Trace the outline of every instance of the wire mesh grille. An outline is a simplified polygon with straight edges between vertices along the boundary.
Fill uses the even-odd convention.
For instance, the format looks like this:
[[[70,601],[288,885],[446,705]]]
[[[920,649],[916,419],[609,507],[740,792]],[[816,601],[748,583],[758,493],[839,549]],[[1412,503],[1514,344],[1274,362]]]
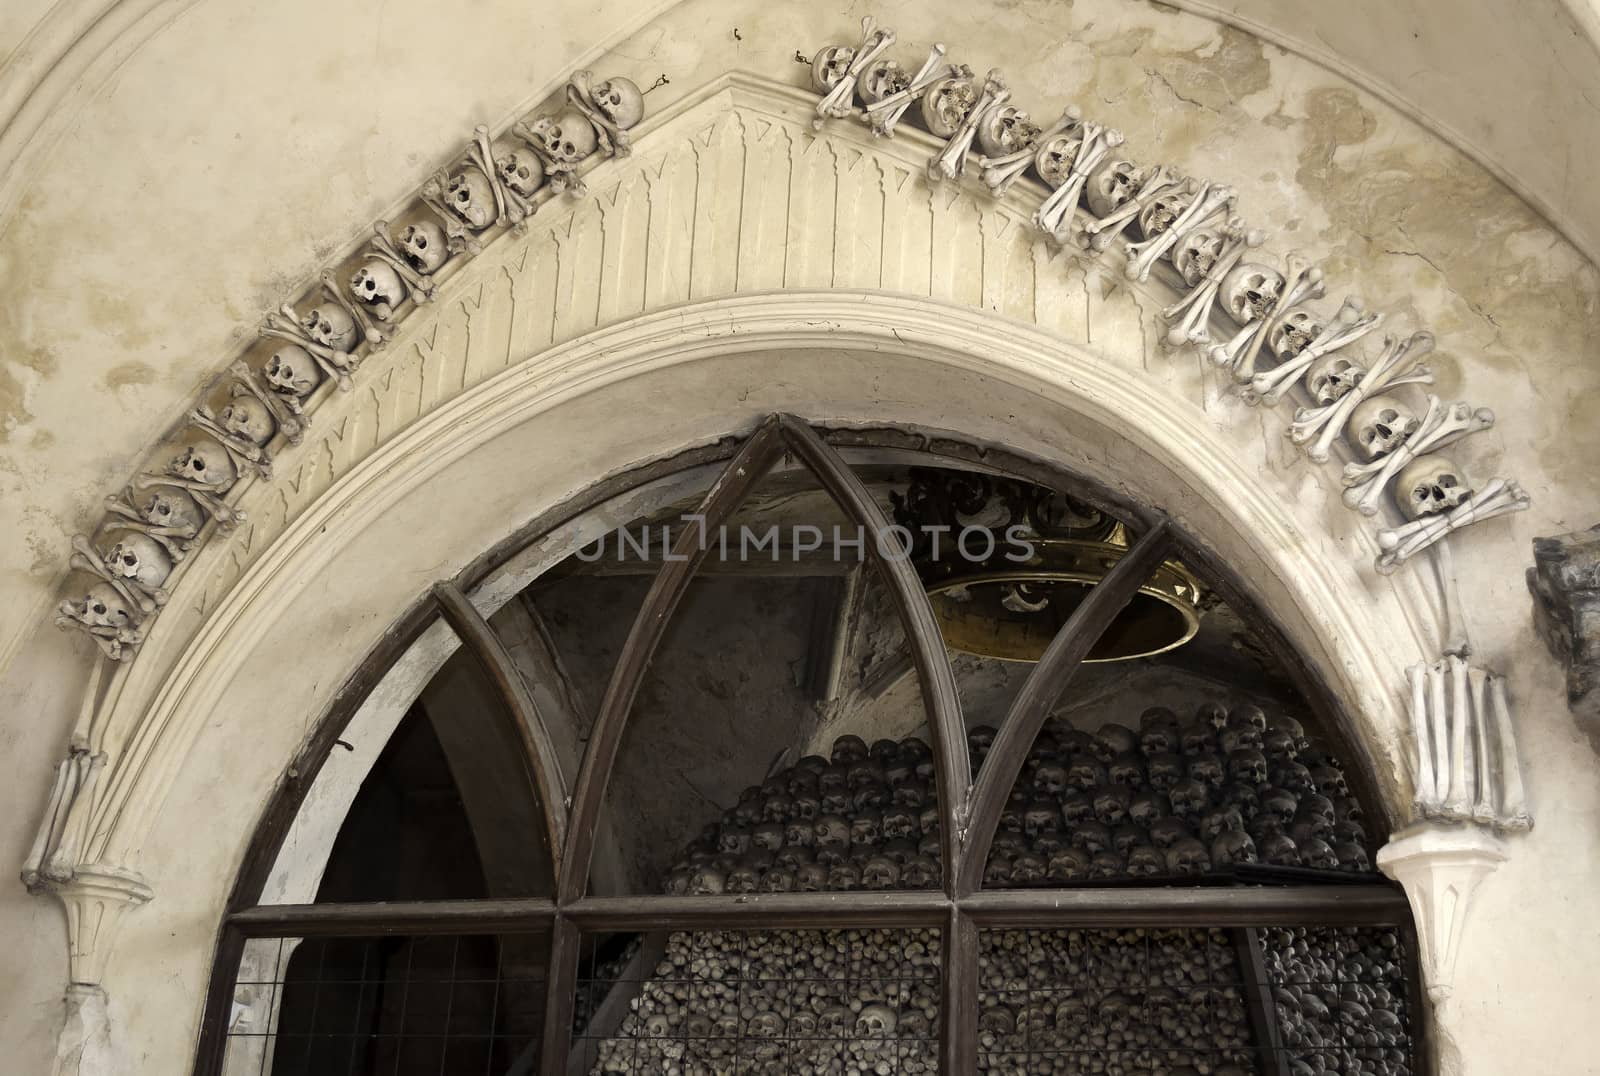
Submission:
[[[1295,1075],[1316,1074],[1410,1076],[1412,1067],[1406,945],[1398,930],[1375,928],[1293,928],[1261,931],[1265,969],[1283,1043]]]
[[[504,1073],[535,1058],[543,1014],[548,938],[540,935],[261,939],[248,944],[230,1011],[224,1069],[228,1076],[441,1076],[445,1074]]]
[[[615,979],[582,978],[578,989],[606,995],[587,1004],[596,1015],[574,1040],[584,1070],[593,1073],[737,1073],[742,1074],[841,1073],[916,1074],[937,1072],[939,1024],[940,936],[930,930],[843,930],[681,932],[647,937],[630,969]]]

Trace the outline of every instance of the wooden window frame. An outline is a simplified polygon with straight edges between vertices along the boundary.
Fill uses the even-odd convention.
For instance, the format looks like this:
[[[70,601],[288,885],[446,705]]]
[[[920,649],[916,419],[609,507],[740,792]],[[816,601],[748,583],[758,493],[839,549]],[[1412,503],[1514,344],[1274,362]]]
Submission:
[[[1004,806],[1036,736],[1095,642],[1165,560],[1176,554],[1255,621],[1264,619],[1236,581],[1157,511],[1130,509],[1091,484],[1087,499],[1119,516],[1136,536],[1133,545],[1062,626],[1014,700],[976,780],[970,771],[960,700],[942,636],[920,581],[906,558],[885,558],[875,542],[866,542],[867,555],[884,574],[911,646],[932,741],[941,823],[941,886],[938,890],[697,896],[594,897],[586,893],[597,822],[635,697],[674,611],[711,547],[700,538],[725,523],[785,454],[808,469],[850,518],[871,533],[885,533],[889,520],[838,450],[906,438],[909,446],[995,464],[1000,453],[961,442],[880,431],[836,431],[827,436],[798,417],[772,414],[748,437],[704,448],[601,483],[574,503],[537,521],[420,599],[349,681],[280,786],[246,857],[221,927],[197,1050],[196,1074],[222,1072],[229,1001],[246,940],[257,938],[548,933],[547,1002],[539,1072],[547,1076],[567,1073],[582,934],[592,931],[918,927],[942,931],[940,1061],[944,1073],[974,1072],[978,1065],[979,931],[991,928],[1232,928],[1245,975],[1248,1012],[1259,1047],[1273,1050],[1273,1073],[1288,1073],[1273,1005],[1266,990],[1258,927],[1393,926],[1407,938],[1413,1073],[1430,1071],[1412,919],[1403,891],[1391,884],[984,890],[982,873]],[[255,902],[296,812],[340,731],[386,670],[436,618],[447,622],[499,693],[542,809],[555,864],[555,898],[261,905]],[[625,490],[678,471],[728,460],[698,506],[703,528],[685,528],[648,589],[607,686],[570,797],[546,724],[503,642],[465,595],[472,585],[553,526]],[[1378,808],[1364,754],[1348,751],[1349,725],[1326,688],[1267,620],[1267,643],[1314,705],[1320,700],[1363,803]],[[1060,485],[1061,475],[1015,457],[1005,469],[1046,485]]]

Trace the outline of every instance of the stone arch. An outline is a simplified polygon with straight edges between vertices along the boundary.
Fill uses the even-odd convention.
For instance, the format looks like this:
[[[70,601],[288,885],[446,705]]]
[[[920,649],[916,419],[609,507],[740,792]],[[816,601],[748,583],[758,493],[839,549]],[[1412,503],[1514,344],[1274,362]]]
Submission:
[[[303,445],[282,454],[276,479],[252,482],[237,498],[249,522],[186,560],[179,590],[135,660],[95,680],[80,732],[88,754],[104,761],[93,785],[62,808],[74,858],[60,891],[74,918],[74,981],[130,984],[128,1005],[151,1013],[185,1011],[184,1000],[132,987],[140,961],[158,954],[165,927],[185,918],[214,922],[253,819],[304,733],[291,716],[323,713],[347,673],[425,586],[597,477],[746,427],[752,418],[780,408],[823,423],[900,422],[992,442],[1075,469],[1163,509],[1261,583],[1261,597],[1355,714],[1393,809],[1405,801],[1403,705],[1394,657],[1433,652],[1443,629],[1427,587],[1409,573],[1383,580],[1364,570],[1376,549],[1371,532],[1344,512],[1327,477],[1297,467],[1274,415],[1237,409],[1212,366],[1160,350],[1151,326],[1167,295],[1123,279],[1118,267],[1075,264],[1026,227],[1035,195],[986,202],[965,191],[919,184],[933,140],[910,132],[889,143],[850,126],[814,132],[809,95],[742,75],[726,75],[654,120],[648,144],[590,175],[591,198],[540,214],[523,236],[503,236],[444,281],[438,302],[410,316],[386,349],[368,357],[352,391],[325,400]],[[164,898],[129,921],[114,957],[98,927],[149,896],[146,882]],[[270,692],[262,654],[296,669],[297,690]],[[150,1050],[170,1050],[171,1020],[149,1019]],[[160,957],[199,975],[208,954],[193,949]],[[315,587],[323,604],[311,632],[295,605]],[[517,492],[486,505],[473,499],[496,482]],[[161,884],[180,875],[210,880],[179,892]],[[198,845],[189,818],[217,818]]]

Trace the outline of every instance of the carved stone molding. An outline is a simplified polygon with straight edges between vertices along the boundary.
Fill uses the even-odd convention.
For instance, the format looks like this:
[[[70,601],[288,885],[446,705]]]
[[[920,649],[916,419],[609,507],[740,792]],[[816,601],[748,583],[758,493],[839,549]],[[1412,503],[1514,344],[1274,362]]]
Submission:
[[[80,986],[96,986],[102,981],[107,961],[124,914],[130,909],[148,902],[154,894],[137,873],[123,868],[99,865],[79,865],[70,880],[49,889],[63,903],[67,919],[70,961],[70,983]]]
[[[1592,738],[1600,739],[1600,523],[1590,529],[1557,536],[1534,539],[1535,566],[1526,571],[1527,584],[1533,598],[1534,625],[1554,657],[1567,669],[1567,690],[1569,706]]]
[[[1377,867],[1404,887],[1416,918],[1420,960],[1430,998],[1438,1005],[1449,997],[1461,937],[1477,885],[1507,858],[1505,843],[1478,827],[1421,823],[1397,833],[1376,855]]]

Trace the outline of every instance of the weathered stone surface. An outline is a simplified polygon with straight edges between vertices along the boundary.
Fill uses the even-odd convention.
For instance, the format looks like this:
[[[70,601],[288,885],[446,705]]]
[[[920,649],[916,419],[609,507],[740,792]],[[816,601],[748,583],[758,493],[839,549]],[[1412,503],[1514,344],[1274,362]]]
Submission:
[[[1534,542],[1535,566],[1527,571],[1527,583],[1534,598],[1534,625],[1555,658],[1567,668],[1568,703],[1592,737],[1600,730],[1600,523],[1590,529],[1553,537],[1537,538]]]

